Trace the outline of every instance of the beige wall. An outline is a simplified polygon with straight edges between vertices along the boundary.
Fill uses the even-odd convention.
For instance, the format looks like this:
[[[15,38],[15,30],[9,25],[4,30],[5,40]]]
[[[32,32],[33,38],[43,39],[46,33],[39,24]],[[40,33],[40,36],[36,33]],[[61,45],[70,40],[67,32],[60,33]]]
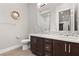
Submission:
[[[29,33],[27,34],[34,33],[39,33],[38,28],[39,28],[37,22],[37,18],[38,20],[37,15],[37,7],[36,3],[29,3],[28,6],[28,23],[29,27],[28,25],[28,31]]]
[[[27,4],[23,4],[11,3],[12,4],[7,3],[3,4],[4,3],[0,4],[0,49],[8,48],[9,47],[14,46],[19,44],[18,40],[15,38],[18,36],[22,36],[23,34],[23,37],[27,37],[27,26],[28,26],[27,22],[28,24],[27,19]],[[14,11],[12,10],[16,10],[20,12],[20,16],[21,16],[18,20],[17,22],[15,19],[15,21],[12,19],[10,15],[11,11]]]

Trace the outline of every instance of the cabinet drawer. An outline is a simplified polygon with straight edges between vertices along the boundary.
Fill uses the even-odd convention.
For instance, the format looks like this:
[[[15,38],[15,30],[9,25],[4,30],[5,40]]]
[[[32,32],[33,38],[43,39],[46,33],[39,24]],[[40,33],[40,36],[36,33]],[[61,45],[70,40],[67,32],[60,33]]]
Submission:
[[[44,50],[47,51],[51,51],[52,49],[52,44],[44,44]]]
[[[53,41],[49,39],[45,39],[44,42],[47,43],[52,43]]]
[[[53,55],[53,49],[51,44],[46,44],[45,43],[44,50],[45,55],[49,56]]]

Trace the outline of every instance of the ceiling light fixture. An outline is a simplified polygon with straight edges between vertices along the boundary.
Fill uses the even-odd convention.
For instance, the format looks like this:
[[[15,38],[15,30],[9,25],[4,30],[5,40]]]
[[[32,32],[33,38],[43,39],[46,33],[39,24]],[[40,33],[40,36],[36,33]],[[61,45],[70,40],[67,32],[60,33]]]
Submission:
[[[48,4],[46,3],[38,3],[37,6],[39,8],[43,7]]]

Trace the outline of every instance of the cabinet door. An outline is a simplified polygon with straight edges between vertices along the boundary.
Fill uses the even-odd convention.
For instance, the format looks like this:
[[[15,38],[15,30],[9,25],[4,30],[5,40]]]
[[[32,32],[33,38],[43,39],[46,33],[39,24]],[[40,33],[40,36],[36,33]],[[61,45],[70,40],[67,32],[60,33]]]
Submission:
[[[73,56],[79,56],[79,43],[70,43],[69,50],[70,55]]]
[[[44,44],[43,40],[45,39],[38,37],[37,36],[38,41],[37,39],[37,44],[35,45],[37,45],[36,49],[38,49],[36,51],[37,55],[42,56],[44,55],[43,42]]]
[[[35,54],[40,56],[44,55],[44,52],[43,49],[44,51],[43,46],[43,38],[32,36],[31,37],[31,51]]]
[[[37,38],[33,36],[31,36],[31,51],[36,54],[37,46]]]
[[[48,56],[52,56],[53,54],[53,40],[51,39],[44,39],[44,54]]]
[[[56,56],[65,56],[66,54],[67,49],[66,46],[67,46],[66,42],[62,41],[54,40],[53,43],[53,55]]]

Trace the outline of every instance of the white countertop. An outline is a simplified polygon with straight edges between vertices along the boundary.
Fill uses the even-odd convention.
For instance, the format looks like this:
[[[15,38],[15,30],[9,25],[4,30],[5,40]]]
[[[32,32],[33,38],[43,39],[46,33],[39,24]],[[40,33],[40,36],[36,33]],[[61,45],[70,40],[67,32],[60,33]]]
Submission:
[[[79,36],[74,36],[68,35],[70,36],[59,35],[53,34],[55,35],[51,34],[30,34],[30,36],[34,36],[46,38],[59,40],[66,41],[70,42],[79,43]]]

